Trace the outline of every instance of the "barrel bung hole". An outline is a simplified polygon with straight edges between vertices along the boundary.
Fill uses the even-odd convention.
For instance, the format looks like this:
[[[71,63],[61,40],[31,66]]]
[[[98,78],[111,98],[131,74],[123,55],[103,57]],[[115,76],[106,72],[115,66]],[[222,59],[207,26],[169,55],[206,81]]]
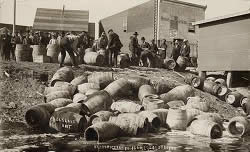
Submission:
[[[93,128],[88,128],[86,131],[86,132],[85,136],[87,137],[85,137],[87,141],[98,141],[98,132]]]

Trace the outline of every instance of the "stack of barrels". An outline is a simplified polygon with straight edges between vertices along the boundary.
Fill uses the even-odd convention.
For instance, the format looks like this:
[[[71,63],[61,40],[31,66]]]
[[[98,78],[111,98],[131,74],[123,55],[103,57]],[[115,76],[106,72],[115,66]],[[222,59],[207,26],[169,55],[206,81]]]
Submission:
[[[155,83],[151,81],[147,78],[142,76],[134,76],[122,77],[114,79],[114,74],[111,72],[94,72],[90,74],[85,74],[75,77],[71,68],[63,67],[58,70],[53,76],[50,82],[50,86],[45,88],[44,95],[45,103],[32,107],[26,112],[25,117],[27,124],[33,128],[48,129],[56,132],[69,133],[83,133],[87,141],[94,140],[101,142],[122,136],[136,136],[147,133],[155,133],[159,131],[160,127],[164,127],[170,130],[187,130],[196,135],[206,136],[210,138],[219,138],[222,136],[223,124],[223,120],[222,116],[216,113],[210,113],[210,106],[208,102],[200,97],[194,95],[194,87],[187,85],[177,85],[166,80],[161,80]],[[248,126],[248,122],[241,118],[232,120],[228,130],[234,133],[237,128],[234,123],[238,121]],[[238,134],[243,134],[249,130],[245,126],[245,131]]]

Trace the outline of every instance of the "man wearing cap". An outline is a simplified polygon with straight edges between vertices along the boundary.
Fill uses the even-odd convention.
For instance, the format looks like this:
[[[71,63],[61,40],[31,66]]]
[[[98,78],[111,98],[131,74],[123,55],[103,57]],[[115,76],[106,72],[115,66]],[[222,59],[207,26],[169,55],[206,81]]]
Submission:
[[[3,34],[0,33],[0,49],[2,60],[10,60],[10,56],[11,42],[11,37],[12,36],[8,35],[8,33],[7,29],[4,29]]]
[[[65,33],[63,30],[61,34],[58,38],[58,44],[61,51],[61,56],[60,67],[63,67],[65,56],[66,58],[66,51],[67,51],[71,59],[71,62],[74,68],[79,68],[76,62],[73,48],[72,49],[71,44],[69,40],[65,35]]]
[[[102,32],[101,36],[98,40],[97,45],[98,50],[102,49],[106,49],[106,48],[108,44],[108,40],[106,35],[105,32]]]
[[[171,57],[172,58],[176,61],[180,55],[180,50],[181,48],[178,40],[175,40],[174,45],[172,52]]]
[[[109,52],[109,65],[112,66],[114,62],[114,66],[117,67],[117,57],[120,51],[120,50],[123,46],[123,45],[120,40],[118,35],[114,32],[113,31],[111,28],[108,32],[109,36],[108,42],[107,49]]]
[[[140,49],[140,45],[139,45],[137,36],[140,35],[136,32],[134,32],[133,36],[131,36],[129,45],[130,55],[131,63],[136,66],[140,65],[139,64],[141,51]]]

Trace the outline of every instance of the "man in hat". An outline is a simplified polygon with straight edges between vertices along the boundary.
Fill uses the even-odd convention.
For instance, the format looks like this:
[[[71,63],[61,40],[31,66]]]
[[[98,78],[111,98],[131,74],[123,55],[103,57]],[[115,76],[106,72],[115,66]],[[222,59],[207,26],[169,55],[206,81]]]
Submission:
[[[102,49],[106,49],[106,48],[108,44],[108,40],[106,35],[105,32],[102,32],[101,36],[98,40],[97,45],[98,50]]]
[[[58,38],[58,44],[61,51],[61,56],[60,67],[63,67],[65,56],[66,58],[66,51],[67,51],[71,59],[71,62],[73,66],[71,67],[75,68],[79,68],[76,62],[76,61],[73,48],[72,49],[71,44],[69,40],[66,36],[64,31],[62,31],[60,36]]]
[[[114,66],[117,67],[117,57],[120,51],[120,50],[123,46],[123,45],[120,40],[119,36],[111,29],[109,30],[108,31],[109,38],[108,41],[107,49],[109,52],[109,65],[112,66],[113,66],[113,62],[114,64]]]
[[[142,63],[143,66],[146,67],[148,66],[147,60],[150,48],[150,44],[149,43],[145,41],[145,37],[143,37],[141,38],[141,42],[140,46],[142,50],[141,51],[141,56],[140,56]]]
[[[183,42],[183,44],[180,51],[180,55],[189,59],[190,51],[190,46],[187,39],[184,39]]]
[[[11,37],[12,36],[8,35],[8,31],[6,27],[0,34],[0,51],[2,59],[3,60],[10,60],[10,56],[11,42]]]
[[[174,46],[172,50],[171,58],[172,58],[176,61],[180,55],[180,50],[181,48],[178,40],[175,40],[174,42]]]
[[[130,41],[129,45],[130,55],[131,63],[136,66],[138,66],[139,65],[140,57],[141,52],[139,43],[138,42],[138,38],[137,38],[139,34],[136,32],[134,32],[133,36],[130,37]]]

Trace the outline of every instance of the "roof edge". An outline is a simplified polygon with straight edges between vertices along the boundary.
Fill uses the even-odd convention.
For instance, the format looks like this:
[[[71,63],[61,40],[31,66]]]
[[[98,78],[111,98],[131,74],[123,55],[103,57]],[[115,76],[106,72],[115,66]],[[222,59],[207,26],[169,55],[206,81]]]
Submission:
[[[199,21],[193,23],[192,25],[198,25],[211,22],[217,21],[219,20],[226,19],[239,16],[250,14],[250,9],[248,10],[239,12],[231,14],[220,16],[212,18]]]
[[[192,3],[179,0],[161,0],[161,3],[163,1],[174,2],[172,3],[177,3],[190,6],[197,7],[205,9],[207,8],[207,5],[203,5]]]

